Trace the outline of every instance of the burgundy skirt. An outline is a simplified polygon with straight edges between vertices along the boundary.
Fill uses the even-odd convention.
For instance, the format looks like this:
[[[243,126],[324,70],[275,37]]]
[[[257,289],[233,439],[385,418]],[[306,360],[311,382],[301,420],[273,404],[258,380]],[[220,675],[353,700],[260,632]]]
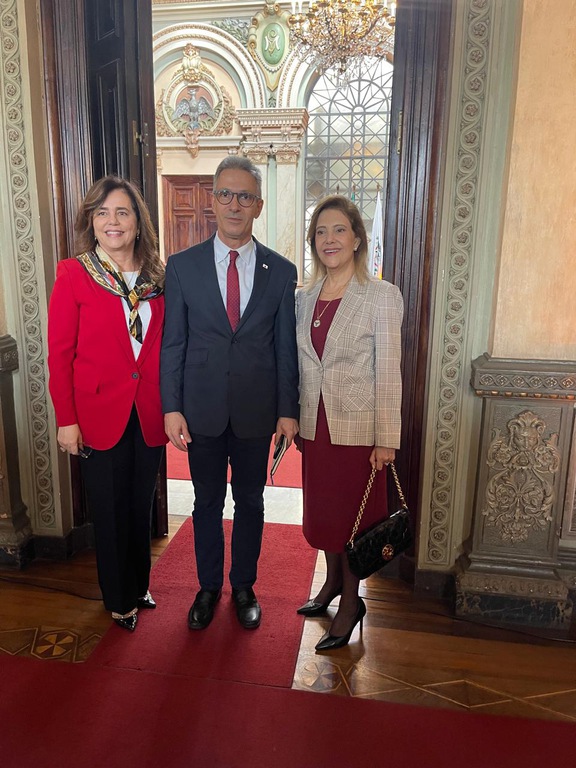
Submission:
[[[343,552],[350,536],[371,471],[370,458],[373,446],[354,446],[332,445],[322,397],[319,405],[315,440],[302,440],[303,468],[303,530],[305,537],[311,546],[332,553]],[[364,512],[359,532],[387,517],[387,468],[377,472]]]

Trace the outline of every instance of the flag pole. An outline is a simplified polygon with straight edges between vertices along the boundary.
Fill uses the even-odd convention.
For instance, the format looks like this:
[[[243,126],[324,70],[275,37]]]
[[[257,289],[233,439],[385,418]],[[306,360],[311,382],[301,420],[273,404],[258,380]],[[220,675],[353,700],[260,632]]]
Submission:
[[[380,186],[378,183],[377,188],[377,194],[370,245],[369,270],[372,276],[382,279],[383,263],[383,218],[382,201],[380,191]]]

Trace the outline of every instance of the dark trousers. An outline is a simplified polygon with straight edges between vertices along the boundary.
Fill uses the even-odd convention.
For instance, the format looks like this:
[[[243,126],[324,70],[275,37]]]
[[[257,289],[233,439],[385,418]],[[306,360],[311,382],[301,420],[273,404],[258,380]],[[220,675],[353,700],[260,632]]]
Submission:
[[[148,447],[144,441],[135,407],[125,431],[119,442],[109,450],[100,451],[94,450],[87,459],[80,459],[89,508],[94,527],[98,576],[106,610],[124,614],[136,607],[138,597],[144,596],[148,589],[151,564],[151,511],[158,469],[164,446]]]
[[[226,494],[228,461],[231,468],[231,484],[234,503],[234,517],[231,550],[231,569],[228,577],[233,588],[242,589],[250,587],[256,582],[264,521],[264,508],[263,493],[265,485],[271,436],[251,439],[237,439],[229,425],[225,432],[216,438],[192,433],[192,442],[188,447],[189,464],[195,493],[193,517],[197,571],[201,589],[219,590],[223,583],[224,557],[223,512]]]

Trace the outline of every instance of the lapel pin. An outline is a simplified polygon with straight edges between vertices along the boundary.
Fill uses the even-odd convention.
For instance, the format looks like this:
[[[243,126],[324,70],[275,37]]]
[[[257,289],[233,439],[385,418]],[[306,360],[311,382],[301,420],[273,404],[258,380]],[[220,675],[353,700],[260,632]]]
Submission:
[[[268,269],[268,265],[264,263],[263,262],[262,266],[264,269]]]

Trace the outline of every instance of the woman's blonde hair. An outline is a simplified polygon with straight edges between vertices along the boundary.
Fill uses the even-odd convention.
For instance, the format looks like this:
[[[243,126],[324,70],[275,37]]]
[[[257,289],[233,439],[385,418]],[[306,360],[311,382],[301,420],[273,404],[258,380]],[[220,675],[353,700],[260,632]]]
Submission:
[[[94,250],[96,243],[93,225],[93,219],[95,211],[102,206],[109,194],[116,190],[124,191],[130,199],[138,221],[138,234],[135,242],[134,253],[136,261],[151,282],[162,287],[164,280],[164,265],[160,258],[158,248],[158,240],[147,205],[138,189],[132,182],[114,175],[110,175],[100,179],[94,183],[88,191],[77,214],[75,224],[75,255]]]
[[[342,195],[330,195],[321,200],[314,209],[307,232],[307,241],[310,245],[312,257],[312,267],[311,276],[306,287],[310,288],[326,276],[326,268],[320,259],[315,244],[315,236],[319,216],[324,210],[334,209],[343,213],[350,222],[354,235],[359,239],[360,243],[354,254],[355,274],[359,283],[366,283],[369,279],[369,274],[367,262],[368,242],[366,230],[360,212],[354,203]]]

